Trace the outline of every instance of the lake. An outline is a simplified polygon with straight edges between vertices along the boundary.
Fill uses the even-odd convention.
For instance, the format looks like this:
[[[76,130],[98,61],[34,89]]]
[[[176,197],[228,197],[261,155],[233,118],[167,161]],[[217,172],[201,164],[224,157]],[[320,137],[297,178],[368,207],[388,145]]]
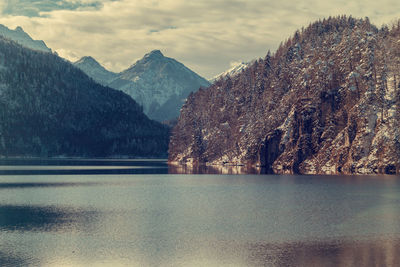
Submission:
[[[244,174],[240,168],[212,168],[197,170],[169,167],[164,160],[38,159],[0,159],[0,266],[278,266],[396,266],[400,261],[400,176],[291,176],[252,174]]]

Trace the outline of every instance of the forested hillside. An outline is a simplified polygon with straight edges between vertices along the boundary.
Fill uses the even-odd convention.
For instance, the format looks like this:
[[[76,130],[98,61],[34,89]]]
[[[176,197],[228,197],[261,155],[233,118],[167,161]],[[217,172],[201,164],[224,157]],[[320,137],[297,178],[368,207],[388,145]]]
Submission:
[[[80,70],[64,60],[50,53],[40,52],[25,48],[12,41],[0,37],[0,156],[112,156],[116,155],[137,156],[161,156],[166,155],[169,130],[160,124],[149,119],[144,115],[140,106],[127,95],[119,91],[97,84]]]
[[[385,26],[379,29],[370,23],[368,19],[356,19],[351,17],[342,16],[320,20],[297,31],[273,53],[268,52],[264,58],[256,61],[240,74],[216,81],[211,87],[190,95],[182,110],[178,123],[173,132],[169,148],[169,162],[181,164],[192,164],[196,163],[264,166],[271,171],[278,173],[391,173],[400,171],[400,88],[400,21],[391,27]]]

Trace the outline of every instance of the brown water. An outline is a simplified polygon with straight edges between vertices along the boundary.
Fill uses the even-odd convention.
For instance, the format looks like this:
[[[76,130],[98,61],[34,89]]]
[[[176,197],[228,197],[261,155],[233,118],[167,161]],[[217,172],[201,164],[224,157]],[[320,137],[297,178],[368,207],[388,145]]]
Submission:
[[[2,160],[0,168],[0,253],[0,266],[241,266],[399,266],[400,249],[400,178],[393,176],[346,176],[341,177],[325,176],[289,176],[230,174],[225,175],[209,174],[176,174],[177,170],[169,168],[162,160],[61,160]],[[222,173],[242,173],[229,170]]]

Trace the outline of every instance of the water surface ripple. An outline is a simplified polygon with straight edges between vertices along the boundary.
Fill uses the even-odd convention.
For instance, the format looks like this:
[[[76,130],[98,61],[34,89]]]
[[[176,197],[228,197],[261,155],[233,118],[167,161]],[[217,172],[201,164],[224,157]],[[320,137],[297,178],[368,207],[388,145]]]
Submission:
[[[0,259],[0,266],[234,266],[396,266],[400,260],[400,178],[395,176],[293,176],[238,174],[198,174],[169,168],[163,160],[90,160],[68,159],[46,160],[37,159],[21,160],[0,160]]]

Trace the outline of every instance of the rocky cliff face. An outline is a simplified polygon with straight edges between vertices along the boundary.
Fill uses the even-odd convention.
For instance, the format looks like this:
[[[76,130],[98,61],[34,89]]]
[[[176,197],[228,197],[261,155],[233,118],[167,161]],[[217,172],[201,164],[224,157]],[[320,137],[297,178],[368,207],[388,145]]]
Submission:
[[[315,22],[305,29],[298,31],[272,55],[268,53],[266,57],[255,62],[238,75],[218,81],[209,88],[190,95],[183,108],[169,145],[169,162],[179,164],[214,164],[263,166],[275,173],[394,173],[400,171],[400,90],[399,85],[400,65],[400,22],[389,30],[386,26],[379,29],[369,23],[368,19],[362,20],[342,16]]]

